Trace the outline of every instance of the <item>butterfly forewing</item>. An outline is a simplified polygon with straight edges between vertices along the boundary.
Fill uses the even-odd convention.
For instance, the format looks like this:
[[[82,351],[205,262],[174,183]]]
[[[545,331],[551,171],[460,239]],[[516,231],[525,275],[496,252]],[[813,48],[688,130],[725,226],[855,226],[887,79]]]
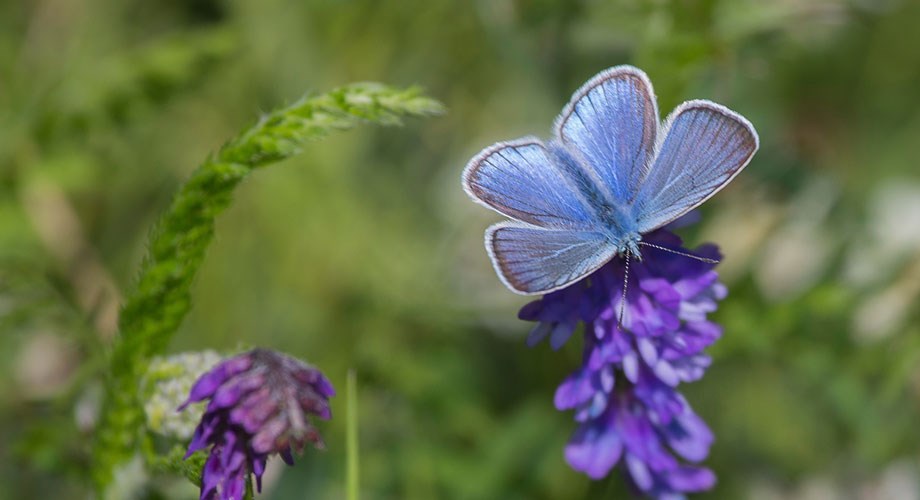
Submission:
[[[647,233],[676,219],[702,203],[723,187],[744,168],[758,148],[758,138],[753,128],[746,119],[722,106],[708,101],[689,101],[678,107],[667,120],[662,130],[664,138],[657,150],[655,160],[636,197],[633,210],[641,233]]]
[[[601,233],[586,231],[569,231],[549,230],[512,222],[495,224],[486,231],[486,246],[495,268],[505,284],[514,291],[524,294],[544,293],[561,288],[587,275],[600,267],[614,255],[615,250]]]
[[[464,188],[474,199],[511,218],[541,227],[560,229],[588,229],[596,226],[596,215],[553,163],[544,145],[538,139],[527,138],[516,141],[500,143],[486,149],[470,161],[463,175]]]
[[[586,168],[590,170],[602,189],[610,195],[608,202],[624,205],[631,201],[648,170],[655,143],[658,124],[658,111],[652,88],[645,74],[636,68],[620,66],[601,73],[590,80],[576,93],[556,121],[556,132],[560,139],[581,158]]]

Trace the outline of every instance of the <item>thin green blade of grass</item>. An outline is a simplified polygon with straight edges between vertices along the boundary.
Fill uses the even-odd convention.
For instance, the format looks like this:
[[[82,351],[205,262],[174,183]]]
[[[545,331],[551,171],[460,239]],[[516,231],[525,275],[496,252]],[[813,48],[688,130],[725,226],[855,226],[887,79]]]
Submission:
[[[346,496],[348,500],[358,500],[360,487],[359,472],[358,404],[356,374],[354,370],[349,370],[347,375],[346,392],[346,404],[347,408],[346,425]]]

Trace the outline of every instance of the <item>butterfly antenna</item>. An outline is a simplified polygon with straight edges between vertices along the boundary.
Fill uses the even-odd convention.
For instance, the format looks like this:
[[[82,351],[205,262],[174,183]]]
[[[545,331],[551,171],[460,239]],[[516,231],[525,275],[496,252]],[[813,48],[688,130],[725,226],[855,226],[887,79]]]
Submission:
[[[625,257],[625,267],[623,287],[620,308],[617,327],[622,330],[623,319],[624,319],[626,301],[629,276],[630,258],[630,252],[627,250]]]
[[[639,244],[674,254],[694,259],[703,262],[713,264],[718,264],[720,261],[699,256],[671,249],[642,241],[640,241]],[[628,268],[628,259],[627,261],[627,270]]]

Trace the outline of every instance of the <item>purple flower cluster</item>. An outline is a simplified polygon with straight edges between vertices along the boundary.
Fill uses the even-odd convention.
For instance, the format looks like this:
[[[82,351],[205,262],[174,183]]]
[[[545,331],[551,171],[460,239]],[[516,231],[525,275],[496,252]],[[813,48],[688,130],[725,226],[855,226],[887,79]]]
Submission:
[[[256,349],[223,361],[199,378],[192,389],[188,400],[180,407],[180,411],[191,403],[210,399],[186,454],[186,459],[197,451],[212,445],[202,473],[200,500],[239,500],[243,498],[249,474],[255,474],[257,489],[261,490],[261,479],[269,455],[278,453],[289,466],[293,464],[292,449],[299,453],[309,441],[319,448],[323,447],[322,439],[309,420],[310,414],[327,420],[331,415],[327,399],[334,395],[334,389],[326,377],[317,369],[288,356],[270,350]]]
[[[721,328],[706,317],[727,294],[711,264],[644,245],[641,261],[631,258],[622,326],[618,325],[623,295],[624,259],[617,257],[587,278],[526,305],[518,314],[521,319],[539,322],[527,340],[531,346],[548,337],[554,350],[562,346],[582,321],[585,325],[583,366],[564,381],[555,392],[555,406],[561,410],[574,410],[578,427],[564,451],[570,466],[594,479],[605,477],[618,463],[624,463],[630,483],[642,494],[656,498],[683,498],[682,494],[710,489],[716,481],[711,470],[694,464],[706,458],[714,435],[677,390],[679,383],[699,380],[711,361],[702,351],[721,336]],[[678,237],[664,229],[645,235],[643,241],[687,254]],[[712,260],[721,258],[715,245],[703,245],[692,253]]]

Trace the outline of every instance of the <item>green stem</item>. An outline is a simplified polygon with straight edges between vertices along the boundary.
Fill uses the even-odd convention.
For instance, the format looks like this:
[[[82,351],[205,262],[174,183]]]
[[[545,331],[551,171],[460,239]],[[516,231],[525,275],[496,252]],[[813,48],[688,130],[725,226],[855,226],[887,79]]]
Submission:
[[[119,319],[119,335],[110,354],[106,385],[106,397],[93,450],[93,477],[98,493],[102,494],[111,481],[116,468],[129,460],[134,453],[143,430],[143,413],[138,394],[138,382],[152,357],[163,353],[191,306],[190,287],[214,234],[214,220],[231,202],[233,189],[253,170],[298,154],[305,142],[323,137],[332,131],[348,129],[362,123],[399,124],[401,116],[438,114],[442,109],[439,103],[421,95],[418,89],[395,89],[377,84],[357,84],[301,100],[293,105],[270,113],[207,159],[182,187],[151,233],[147,255],[142,264],[136,288],[127,298]]]
[[[346,396],[347,411],[346,422],[346,440],[347,458],[346,479],[347,483],[346,488],[347,500],[359,500],[359,450],[358,427],[358,412],[356,375],[354,370],[349,370],[347,375]]]

